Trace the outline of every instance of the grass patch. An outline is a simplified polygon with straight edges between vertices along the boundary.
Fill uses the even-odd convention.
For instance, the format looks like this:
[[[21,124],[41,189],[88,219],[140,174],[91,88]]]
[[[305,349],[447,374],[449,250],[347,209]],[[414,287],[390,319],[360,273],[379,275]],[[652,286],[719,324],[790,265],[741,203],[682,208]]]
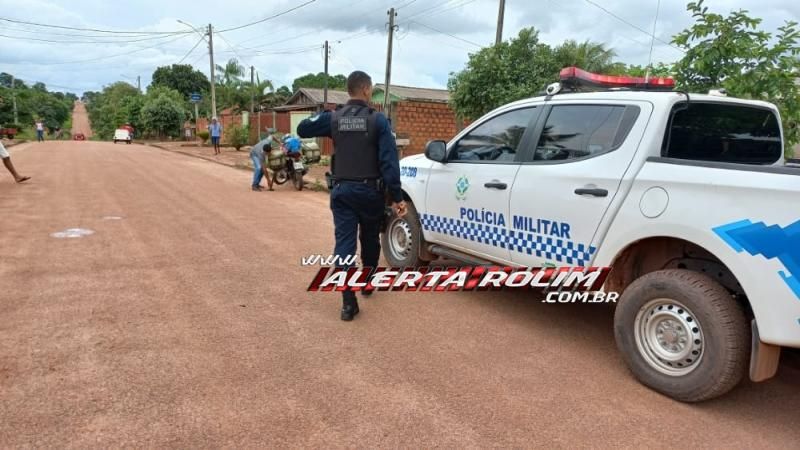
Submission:
[[[308,189],[309,189],[316,192],[327,192],[327,186],[324,185],[319,179],[315,179],[314,183],[308,185]]]

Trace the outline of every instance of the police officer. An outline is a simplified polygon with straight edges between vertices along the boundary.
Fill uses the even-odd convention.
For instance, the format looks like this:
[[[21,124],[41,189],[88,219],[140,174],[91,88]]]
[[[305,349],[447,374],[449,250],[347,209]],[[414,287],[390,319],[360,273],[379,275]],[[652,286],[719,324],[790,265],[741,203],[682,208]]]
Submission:
[[[358,235],[360,241],[362,262],[365,267],[377,267],[380,253],[380,228],[385,208],[385,190],[390,195],[395,213],[401,217],[407,213],[401,190],[399,163],[395,139],[387,119],[383,114],[372,109],[368,103],[372,96],[372,79],[363,71],[355,71],[348,76],[347,87],[351,99],[344,105],[339,105],[335,111],[325,111],[303,121],[298,125],[297,134],[303,138],[330,136],[334,142],[334,153],[331,164],[332,184],[330,206],[333,213],[336,243],[334,253],[338,258],[338,266],[343,267],[342,263],[351,255],[355,255]],[[341,320],[350,321],[360,312],[355,292],[344,291]]]

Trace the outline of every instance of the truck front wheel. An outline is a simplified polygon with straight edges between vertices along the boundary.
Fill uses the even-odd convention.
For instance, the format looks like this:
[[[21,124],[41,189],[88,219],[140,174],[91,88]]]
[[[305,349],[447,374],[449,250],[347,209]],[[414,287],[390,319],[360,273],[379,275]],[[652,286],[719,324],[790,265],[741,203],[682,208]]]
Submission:
[[[615,313],[614,328],[617,345],[630,369],[640,382],[665,395],[684,402],[699,402],[719,396],[729,391],[739,383],[746,372],[749,359],[750,330],[742,308],[722,285],[705,275],[687,270],[676,269],[651,272],[634,281],[621,296]]]
[[[418,214],[412,202],[407,201],[407,214],[402,218],[393,216],[385,230],[381,235],[381,243],[384,255],[390,266],[395,267],[415,267],[424,265],[429,262],[419,258],[420,248],[423,244],[421,227]]]

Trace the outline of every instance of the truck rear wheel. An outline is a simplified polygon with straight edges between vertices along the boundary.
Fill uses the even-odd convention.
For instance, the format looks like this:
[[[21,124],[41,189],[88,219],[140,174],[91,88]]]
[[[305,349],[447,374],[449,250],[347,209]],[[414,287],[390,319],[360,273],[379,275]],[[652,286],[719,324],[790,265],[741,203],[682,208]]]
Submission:
[[[746,372],[749,359],[750,330],[742,308],[722,285],[705,275],[687,270],[675,269],[649,273],[634,281],[622,294],[615,313],[614,328],[617,345],[630,369],[639,381],[657,391],[679,401],[697,402],[715,398],[729,391],[739,383]]]
[[[412,202],[407,201],[407,214],[402,218],[393,216],[385,231],[381,235],[381,243],[384,255],[390,266],[395,267],[414,267],[426,265],[429,261],[424,260],[419,257],[420,248],[423,243],[421,226],[418,214]]]

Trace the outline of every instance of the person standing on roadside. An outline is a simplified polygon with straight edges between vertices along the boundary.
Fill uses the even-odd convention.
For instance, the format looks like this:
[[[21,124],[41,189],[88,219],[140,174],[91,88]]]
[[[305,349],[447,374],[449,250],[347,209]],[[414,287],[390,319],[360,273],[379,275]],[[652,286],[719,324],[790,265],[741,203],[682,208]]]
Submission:
[[[44,140],[44,124],[42,120],[37,120],[35,123],[37,138],[37,142],[43,142]]]
[[[334,253],[337,258],[337,267],[345,267],[343,261],[356,254],[357,240],[360,240],[362,262],[365,267],[376,268],[379,262],[380,250],[380,227],[385,215],[386,190],[392,201],[392,207],[399,218],[406,215],[406,206],[402,195],[398,155],[395,139],[386,117],[369,106],[372,95],[372,80],[366,72],[356,71],[347,76],[347,87],[350,98],[346,105],[339,105],[335,111],[325,111],[302,121],[297,128],[297,133],[301,138],[330,137],[334,140],[334,152],[331,164],[332,173],[330,203],[334,221],[336,243]],[[350,321],[360,312],[355,292],[343,291],[342,321]],[[364,291],[361,295],[368,296],[372,291]]]
[[[21,183],[30,179],[30,176],[23,176],[17,173],[17,172],[11,161],[10,156],[4,145],[0,141],[0,159],[2,159],[3,163],[6,168],[14,178],[17,183]]]
[[[214,155],[218,155],[221,154],[220,145],[220,140],[222,136],[223,130],[222,124],[218,122],[217,117],[213,117],[211,122],[208,126],[208,128],[212,144],[214,147]]]
[[[253,146],[250,152],[250,156],[254,170],[252,183],[251,187],[253,191],[263,191],[263,186],[259,185],[262,177],[267,178],[268,188],[269,191],[273,191],[273,180],[268,168],[266,159],[272,147],[272,143],[273,139],[271,130],[268,130],[266,138],[260,141]]]

